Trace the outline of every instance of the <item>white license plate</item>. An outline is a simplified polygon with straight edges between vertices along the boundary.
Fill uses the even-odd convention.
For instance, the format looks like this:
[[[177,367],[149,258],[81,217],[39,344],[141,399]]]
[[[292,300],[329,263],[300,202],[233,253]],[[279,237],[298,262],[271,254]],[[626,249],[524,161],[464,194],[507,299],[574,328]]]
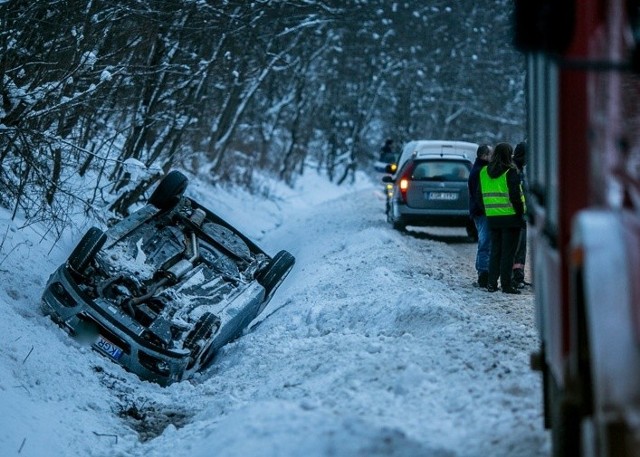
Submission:
[[[458,198],[458,193],[450,192],[430,192],[429,195],[429,200],[457,200]]]
[[[120,358],[123,352],[122,349],[117,346],[99,334],[97,341],[94,343],[94,347],[98,349],[114,359],[117,360]]]

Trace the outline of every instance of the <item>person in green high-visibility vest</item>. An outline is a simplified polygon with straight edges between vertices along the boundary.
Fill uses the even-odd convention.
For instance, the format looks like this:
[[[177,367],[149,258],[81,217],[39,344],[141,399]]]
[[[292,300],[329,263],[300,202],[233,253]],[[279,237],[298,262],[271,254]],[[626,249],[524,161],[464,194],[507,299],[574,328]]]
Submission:
[[[513,147],[507,143],[501,143],[496,146],[491,160],[488,165],[480,169],[479,190],[476,194],[482,197],[477,203],[484,209],[491,234],[491,249],[487,290],[491,292],[498,291],[498,278],[503,293],[513,294],[521,293],[512,283],[512,270],[516,251],[518,246],[521,228],[525,223],[524,215],[526,210],[524,196],[518,171],[513,162]]]

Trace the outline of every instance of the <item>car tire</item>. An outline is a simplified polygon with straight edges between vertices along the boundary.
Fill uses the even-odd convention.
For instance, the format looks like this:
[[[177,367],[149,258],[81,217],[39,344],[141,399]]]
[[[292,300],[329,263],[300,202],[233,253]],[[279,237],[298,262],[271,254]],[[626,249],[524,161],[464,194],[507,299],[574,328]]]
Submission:
[[[295,257],[288,252],[283,250],[276,254],[265,268],[259,271],[256,275],[256,280],[266,289],[266,296],[269,296],[282,281],[295,263]]]
[[[406,225],[402,219],[402,215],[399,215],[396,207],[395,202],[391,201],[389,207],[389,211],[387,217],[388,222],[392,225],[393,229],[402,232],[406,231]],[[398,214],[398,217],[395,219],[394,214]]]
[[[191,353],[191,359],[187,368],[192,368],[197,359],[198,354],[202,348],[200,344],[201,340],[209,338],[217,332],[221,324],[220,318],[214,314],[206,311],[198,320],[183,342],[183,348],[188,349]]]
[[[402,232],[406,231],[406,225],[404,224],[400,221],[394,220],[392,218],[392,225],[395,230]]]
[[[188,184],[188,178],[183,174],[177,170],[173,170],[162,179],[148,200],[148,203],[159,209],[164,210],[172,209],[177,204],[184,193]]]
[[[548,382],[550,386],[551,390],[550,394],[551,398],[550,405],[551,431],[552,457],[570,457],[576,455],[581,455],[580,422],[579,408],[571,402],[567,400],[566,395],[560,388],[557,383],[550,370],[547,370]]]
[[[95,256],[100,250],[108,238],[103,231],[96,227],[92,227],[84,235],[69,257],[67,263],[70,269],[79,274],[83,274]]]

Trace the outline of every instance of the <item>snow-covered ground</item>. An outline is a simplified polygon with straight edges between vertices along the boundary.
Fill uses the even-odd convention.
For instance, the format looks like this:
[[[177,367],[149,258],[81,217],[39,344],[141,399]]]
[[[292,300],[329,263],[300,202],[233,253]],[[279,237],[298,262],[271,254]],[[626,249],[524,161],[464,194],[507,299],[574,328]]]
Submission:
[[[272,186],[270,201],[194,183],[187,191],[246,233],[272,254],[284,248],[296,256],[296,266],[249,333],[222,349],[209,371],[194,380],[163,388],[141,380],[91,350],[76,343],[39,311],[40,295],[49,273],[63,262],[82,233],[70,232],[54,245],[39,225],[20,230],[8,211],[0,211],[0,429],[0,456],[123,456],[146,457],[265,456],[456,456],[529,457],[549,455],[548,435],[542,428],[540,379],[528,369],[529,353],[537,348],[532,292],[519,296],[488,293],[472,287],[474,246],[464,238],[464,230],[441,232],[423,230],[404,235],[392,230],[384,221],[381,185],[362,176],[351,187],[337,187],[309,174],[293,190]]]

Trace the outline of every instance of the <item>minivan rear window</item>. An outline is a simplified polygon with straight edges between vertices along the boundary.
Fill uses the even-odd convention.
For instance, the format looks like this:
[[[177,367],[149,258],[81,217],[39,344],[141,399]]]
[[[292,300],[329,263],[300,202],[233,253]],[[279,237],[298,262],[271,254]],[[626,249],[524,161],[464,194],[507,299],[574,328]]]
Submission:
[[[417,162],[412,175],[412,180],[453,181],[467,181],[469,176],[470,168],[470,164],[460,161],[434,160]]]

